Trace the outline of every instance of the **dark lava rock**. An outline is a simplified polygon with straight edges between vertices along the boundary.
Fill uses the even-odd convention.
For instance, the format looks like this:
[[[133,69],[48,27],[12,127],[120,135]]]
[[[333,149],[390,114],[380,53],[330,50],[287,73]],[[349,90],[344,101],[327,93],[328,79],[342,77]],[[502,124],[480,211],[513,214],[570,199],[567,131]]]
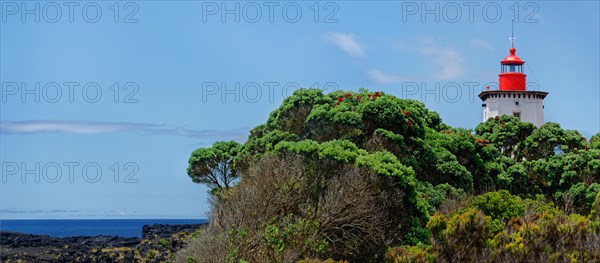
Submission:
[[[130,238],[110,236],[83,236],[59,238],[42,235],[25,234],[16,232],[0,231],[0,242],[1,246],[0,261],[5,262],[16,262],[19,260],[27,262],[117,262],[112,260],[101,254],[115,254],[106,252],[120,251],[119,252],[133,251],[136,245],[140,243],[141,238]],[[133,253],[129,256],[133,261]]]
[[[157,224],[152,225],[144,225],[142,228],[142,240],[156,235],[160,238],[170,238],[174,234],[182,232],[191,232],[201,228],[206,224],[183,224],[177,225]]]
[[[172,261],[175,253],[186,245],[185,240],[188,236],[205,225],[200,224],[176,225],[169,225],[157,224],[143,227],[142,234],[143,238],[120,237],[114,236],[84,236],[57,238],[44,235],[36,235],[4,231],[0,231],[0,262],[124,262],[161,262]]]

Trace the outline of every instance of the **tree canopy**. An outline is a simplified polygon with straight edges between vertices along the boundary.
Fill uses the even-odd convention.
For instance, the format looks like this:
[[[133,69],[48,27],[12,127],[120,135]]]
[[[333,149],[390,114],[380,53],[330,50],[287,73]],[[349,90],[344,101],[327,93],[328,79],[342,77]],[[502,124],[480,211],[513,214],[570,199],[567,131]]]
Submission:
[[[484,246],[481,253],[488,253],[494,244],[508,244],[493,239],[511,220],[532,215],[526,208],[535,201],[537,205],[562,208],[565,213],[594,214],[600,188],[600,134],[596,134],[588,141],[576,131],[565,130],[555,123],[547,123],[539,128],[511,116],[492,118],[480,124],[473,130],[451,127],[443,123],[438,114],[429,110],[419,101],[400,99],[382,92],[373,92],[363,89],[357,92],[338,91],[327,94],[315,89],[300,89],[284,100],[282,104],[270,114],[266,122],[254,128],[245,143],[219,142],[208,148],[201,148],[193,152],[189,161],[188,174],[194,182],[208,184],[211,188],[224,189],[212,201],[210,240],[203,245],[227,248],[221,253],[207,251],[215,258],[203,257],[209,261],[238,261],[243,260],[272,262],[300,260],[304,257],[346,259],[353,261],[380,261],[385,257],[392,260],[420,255],[432,258],[448,256],[447,260],[458,260],[449,256],[469,244],[456,242],[468,237],[464,226],[480,234],[472,245]],[[502,249],[506,259],[516,256]],[[388,251],[388,246],[398,246]]]
[[[228,142],[215,142],[210,148],[199,148],[192,153],[188,161],[189,165],[187,169],[187,173],[191,178],[194,183],[202,183],[207,185],[213,189],[218,190],[231,187],[234,180],[238,178],[240,172],[235,168],[234,159],[238,156],[241,149],[241,144],[234,141],[230,141]]]

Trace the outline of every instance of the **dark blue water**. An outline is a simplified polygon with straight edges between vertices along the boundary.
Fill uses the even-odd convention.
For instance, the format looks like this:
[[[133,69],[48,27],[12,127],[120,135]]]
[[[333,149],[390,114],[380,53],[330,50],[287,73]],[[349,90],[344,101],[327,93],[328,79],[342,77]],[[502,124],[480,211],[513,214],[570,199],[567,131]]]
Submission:
[[[127,237],[141,237],[142,226],[156,224],[192,224],[207,223],[206,219],[111,219],[90,219],[82,220],[72,219],[68,220],[58,219],[53,220],[0,220],[0,230],[34,234],[47,235],[55,237],[80,236],[86,236],[105,235]]]

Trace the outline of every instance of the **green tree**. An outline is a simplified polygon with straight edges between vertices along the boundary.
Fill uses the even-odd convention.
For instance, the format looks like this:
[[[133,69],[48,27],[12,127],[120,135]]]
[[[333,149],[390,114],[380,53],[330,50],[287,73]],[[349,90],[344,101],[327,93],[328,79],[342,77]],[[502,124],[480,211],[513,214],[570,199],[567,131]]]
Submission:
[[[553,156],[547,160],[547,169],[549,186],[557,190],[566,190],[572,185],[581,182],[590,183],[599,181],[600,173],[600,150],[578,150],[575,151]]]
[[[528,173],[528,169],[527,162],[522,162],[511,166],[504,172],[499,175],[499,185],[501,188],[508,189],[511,193],[523,195],[528,196],[533,196],[536,194],[542,194],[539,184],[540,184],[539,179],[535,178],[532,173]]]
[[[321,90],[315,89],[298,89],[290,96],[285,99],[280,107],[271,113],[267,122],[267,132],[276,129],[298,135],[303,135],[307,132],[307,128],[305,124],[306,119],[315,105],[331,103],[331,98],[323,94]]]
[[[450,127],[418,101],[400,99],[388,94],[361,89],[357,92],[337,91],[326,94],[314,89],[300,89],[284,100],[281,106],[270,114],[267,122],[254,128],[243,145],[233,142],[219,142],[210,147],[195,150],[189,160],[188,174],[194,182],[207,184],[215,190],[232,187],[211,200],[211,223],[204,238],[192,242],[204,252],[191,254],[204,262],[237,262],[243,260],[254,262],[291,262],[305,257],[343,259],[359,262],[381,262],[386,248],[391,248],[388,256],[397,260],[482,261],[562,261],[567,258],[581,259],[582,246],[574,250],[563,250],[551,243],[552,237],[575,233],[563,227],[561,222],[568,222],[565,226],[586,234],[571,240],[588,240],[587,222],[576,215],[555,217],[558,213],[553,204],[540,206],[528,198],[552,200],[565,210],[597,215],[600,186],[600,133],[587,142],[577,131],[563,130],[557,123],[548,123],[539,128],[511,116],[502,116],[488,120],[472,130]],[[420,246],[393,248],[399,244]],[[529,257],[527,248],[535,252]],[[546,250],[558,254],[546,255]]]
[[[529,160],[547,158],[557,153],[565,152],[586,147],[587,141],[577,131],[561,129],[560,124],[550,122],[543,124],[540,128],[533,131],[531,135],[526,138],[524,145],[525,147],[522,155]]]
[[[189,165],[187,169],[187,174],[191,177],[193,182],[206,184],[214,190],[218,190],[231,187],[236,178],[238,178],[239,173],[235,166],[234,160],[241,150],[242,146],[241,144],[234,141],[227,142],[216,142],[209,148],[199,148],[192,153],[188,161]]]
[[[600,133],[598,133],[596,134],[590,138],[590,144],[591,148],[596,149],[600,149]]]
[[[533,124],[526,122],[522,122],[517,118],[512,116],[504,115],[503,116],[492,118],[478,125],[475,130],[477,135],[487,140],[498,148],[502,153],[508,157],[519,159],[525,139],[536,129]]]

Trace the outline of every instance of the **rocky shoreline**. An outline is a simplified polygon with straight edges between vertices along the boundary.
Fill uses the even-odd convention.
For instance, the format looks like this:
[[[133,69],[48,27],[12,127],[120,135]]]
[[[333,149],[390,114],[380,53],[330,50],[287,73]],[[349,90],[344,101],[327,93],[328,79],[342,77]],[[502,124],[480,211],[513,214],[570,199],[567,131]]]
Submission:
[[[172,260],[176,252],[185,246],[185,239],[191,236],[197,235],[199,230],[207,224],[193,224],[177,225],[156,224],[142,226],[142,238],[109,236],[84,236],[57,238],[44,235],[38,235],[4,231],[0,231],[0,262],[166,262]]]

